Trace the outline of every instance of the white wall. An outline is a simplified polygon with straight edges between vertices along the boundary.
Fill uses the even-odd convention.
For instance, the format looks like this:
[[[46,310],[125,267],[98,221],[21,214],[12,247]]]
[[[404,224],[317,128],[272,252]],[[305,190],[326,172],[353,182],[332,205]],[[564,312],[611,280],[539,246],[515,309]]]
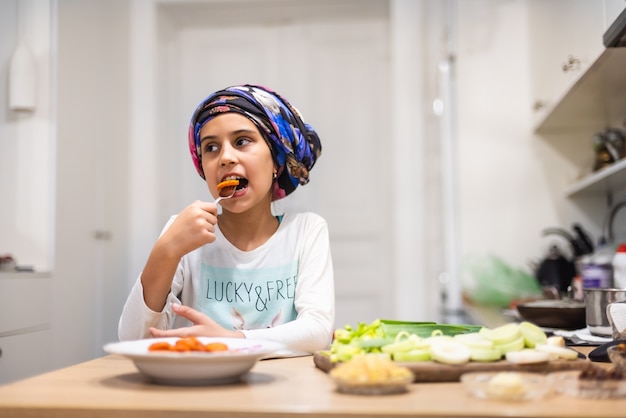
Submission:
[[[528,270],[529,261],[543,257],[547,246],[540,233],[545,227],[557,226],[569,228],[572,221],[561,192],[553,187],[548,177],[566,166],[545,143],[533,136],[533,117],[531,87],[528,2],[521,0],[492,1],[471,0],[459,2],[459,45],[458,52],[459,130],[461,230],[463,256],[483,257],[490,254],[498,256],[513,266]]]
[[[54,323],[53,366],[71,364],[101,355],[103,343],[117,339],[116,325],[126,293],[128,249],[128,197],[129,169],[133,162],[129,161],[129,47],[128,43],[129,3],[123,0],[103,1],[60,0],[58,4],[57,153],[56,226],[56,264],[54,272]],[[97,239],[98,232],[105,239]],[[151,142],[146,138],[146,148]]]

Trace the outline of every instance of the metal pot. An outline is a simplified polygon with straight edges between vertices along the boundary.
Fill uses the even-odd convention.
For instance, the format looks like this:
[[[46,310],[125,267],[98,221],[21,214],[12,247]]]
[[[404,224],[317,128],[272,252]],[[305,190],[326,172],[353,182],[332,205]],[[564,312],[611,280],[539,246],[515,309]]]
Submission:
[[[599,336],[612,337],[612,328],[607,316],[607,306],[611,303],[626,300],[626,289],[600,288],[584,288],[585,300],[585,313],[587,326],[591,334]]]

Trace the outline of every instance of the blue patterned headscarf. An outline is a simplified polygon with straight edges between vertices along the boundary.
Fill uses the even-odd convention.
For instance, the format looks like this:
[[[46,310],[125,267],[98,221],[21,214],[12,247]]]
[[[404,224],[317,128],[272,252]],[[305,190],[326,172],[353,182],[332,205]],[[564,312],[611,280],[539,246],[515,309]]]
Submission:
[[[272,196],[273,200],[281,199],[294,191],[299,184],[307,184],[309,180],[309,172],[321,154],[321,145],[318,135],[311,126],[305,123],[297,109],[276,93],[264,87],[246,84],[229,87],[208,96],[196,109],[191,119],[188,136],[191,156],[199,175],[205,178],[201,162],[200,131],[205,124],[217,115],[228,112],[235,112],[247,117],[256,125],[270,147],[274,161],[278,168]]]

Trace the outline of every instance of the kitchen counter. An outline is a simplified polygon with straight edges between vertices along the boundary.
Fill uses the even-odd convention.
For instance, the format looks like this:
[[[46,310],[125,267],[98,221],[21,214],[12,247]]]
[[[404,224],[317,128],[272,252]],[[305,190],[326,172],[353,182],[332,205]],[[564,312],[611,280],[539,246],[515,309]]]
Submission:
[[[470,397],[459,383],[418,383],[410,385],[409,393],[383,396],[360,396],[337,393],[329,376],[314,366],[313,357],[306,357],[260,361],[240,384],[217,386],[181,387],[150,384],[138,372],[130,360],[115,354],[103,357],[0,387],[0,417],[20,418],[25,417],[71,418],[76,417],[165,417],[170,418],[201,417],[322,417],[326,418],[411,416],[416,417],[494,417],[498,416],[523,417],[623,417],[626,409],[626,399],[612,400],[597,400],[575,399],[553,394],[540,401],[519,403],[480,400]],[[580,352],[589,352],[590,348],[581,348]]]

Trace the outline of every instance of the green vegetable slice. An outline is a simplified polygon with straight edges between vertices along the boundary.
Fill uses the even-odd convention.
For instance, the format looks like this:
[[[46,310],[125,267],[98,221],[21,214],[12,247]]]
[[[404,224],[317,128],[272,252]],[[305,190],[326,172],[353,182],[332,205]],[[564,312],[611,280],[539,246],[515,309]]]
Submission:
[[[497,361],[501,359],[502,355],[499,349],[495,348],[478,348],[476,349],[470,349],[470,357],[471,361],[484,362],[490,362]]]
[[[462,325],[440,324],[432,322],[417,322],[403,321],[381,320],[380,325],[385,336],[390,337],[394,337],[400,332],[405,331],[411,334],[415,334],[422,338],[430,337],[434,331],[440,331],[444,335],[450,335],[450,336],[472,332],[476,332],[483,327],[472,325]]]
[[[430,351],[432,359],[437,362],[448,364],[463,364],[469,362],[471,357],[471,351],[467,346],[460,342],[450,339],[452,340],[438,342],[432,345]]]
[[[512,341],[505,344],[503,344],[495,345],[495,348],[499,349],[501,353],[503,356],[507,353],[511,351],[520,351],[524,349],[524,338],[520,335],[517,339]]]
[[[509,323],[493,329],[486,328],[482,328],[479,332],[489,339],[493,341],[494,345],[503,345],[508,344],[516,340],[521,337],[521,333],[519,327],[517,323]]]
[[[431,352],[427,349],[416,349],[411,351],[403,352],[397,352],[392,355],[394,361],[403,362],[416,362],[427,361],[431,360]]]
[[[523,322],[519,324],[519,329],[523,337],[525,342],[525,346],[531,348],[535,348],[537,345],[546,344],[547,340],[547,336],[545,332],[538,326],[529,322]]]

